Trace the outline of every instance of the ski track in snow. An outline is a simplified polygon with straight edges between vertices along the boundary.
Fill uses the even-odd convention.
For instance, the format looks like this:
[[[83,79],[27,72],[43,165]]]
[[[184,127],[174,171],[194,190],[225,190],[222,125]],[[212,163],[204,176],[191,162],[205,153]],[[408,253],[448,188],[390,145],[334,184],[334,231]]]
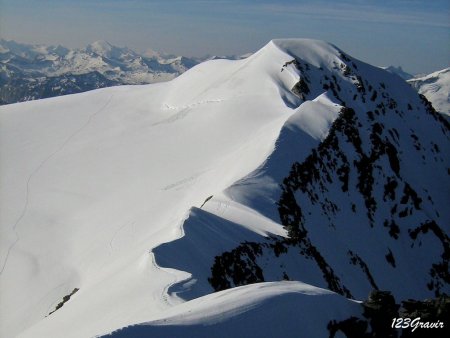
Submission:
[[[202,105],[206,104],[219,103],[225,100],[221,99],[215,99],[213,100],[208,100],[196,102],[191,104],[177,107],[171,106],[167,104],[164,105],[164,108],[168,110],[180,110],[180,111],[173,115],[169,117],[158,122],[152,124],[152,126],[156,126],[158,125],[172,123],[180,119],[184,118],[188,115],[192,108]]]
[[[222,216],[224,216],[228,209],[230,205],[230,202],[228,201],[218,201],[218,204],[216,208],[216,214]]]
[[[19,241],[19,236],[17,232],[17,227],[28,211],[30,191],[30,183],[33,178],[43,167],[49,160],[62,150],[63,150],[68,143],[80,133],[90,124],[94,117],[101,113],[110,103],[112,101],[113,95],[111,95],[103,106],[93,113],[89,117],[86,122],[73,133],[52,153],[43,160],[29,176],[26,183],[26,193],[25,202],[21,213],[19,217],[14,224],[12,228],[16,238],[13,242],[8,249],[4,262],[0,271],[1,276],[7,264],[9,256],[11,251]]]
[[[136,222],[127,222],[118,228],[112,237],[109,243],[110,249],[112,254],[114,250],[114,244],[113,244],[118,234],[124,229],[128,226],[131,226],[131,229],[133,233],[133,238],[135,238],[135,226]]]
[[[182,187],[190,183],[193,184],[201,175],[205,173],[205,171],[198,173],[191,176],[183,179],[174,183],[168,185],[162,188],[163,191],[173,190],[172,189],[178,190],[182,189]]]
[[[191,104],[180,106],[172,106],[168,104],[167,103],[163,105],[163,109],[168,110],[182,110],[188,108],[192,108],[201,105],[211,103],[219,103],[225,100],[221,99],[212,99],[210,100],[205,100],[196,102]]]

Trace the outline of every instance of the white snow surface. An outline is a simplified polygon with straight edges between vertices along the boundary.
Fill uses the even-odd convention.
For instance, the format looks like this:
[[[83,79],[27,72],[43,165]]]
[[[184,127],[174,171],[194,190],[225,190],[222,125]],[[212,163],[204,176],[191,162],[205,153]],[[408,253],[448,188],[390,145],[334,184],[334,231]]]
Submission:
[[[299,262],[287,255],[282,264],[297,272],[296,282],[261,283],[215,293],[207,279],[215,256],[232,249],[244,241],[262,242],[271,236],[287,236],[275,212],[282,182],[294,161],[301,161],[324,139],[343,106],[322,83],[323,75],[339,76],[340,95],[357,110],[376,109],[375,99],[367,102],[357,95],[358,73],[345,75],[345,54],[326,42],[303,39],[272,40],[249,58],[238,60],[210,60],[194,67],[170,82],[141,86],[114,87],[73,95],[4,106],[0,107],[0,337],[92,337],[112,333],[116,336],[225,336],[263,337],[275,332],[286,338],[301,328],[310,335],[326,336],[326,322],[360,314],[358,304],[332,292],[316,287],[323,276],[309,261]],[[352,59],[353,68],[382,93],[383,84],[401,107],[421,104],[417,94],[399,77]],[[366,246],[348,228],[335,238],[311,230],[314,240],[327,248],[325,255],[337,266],[344,266],[336,249],[345,249],[344,239],[359,249]],[[309,95],[303,99],[292,92],[302,75],[293,62],[294,58],[308,64]],[[362,276],[355,278],[349,267],[343,273],[359,296],[368,294]],[[268,266],[264,273],[274,280],[280,280],[278,267]],[[93,50],[114,53],[114,49],[101,43],[90,46]],[[385,256],[385,247],[381,245],[376,254],[366,253],[369,260]],[[58,310],[50,314],[75,288],[79,290]],[[267,327],[274,315],[277,332]],[[254,323],[258,330],[251,333],[245,323]],[[414,178],[418,173],[412,169],[405,175]],[[438,183],[429,178],[432,191]],[[390,285],[385,276],[381,285]],[[405,290],[404,297],[416,291]],[[379,274],[385,270],[376,268],[374,273]],[[374,235],[370,243],[379,239]]]
[[[450,116],[450,67],[445,69],[441,70],[422,77],[412,79],[408,81],[413,87],[417,89],[419,93],[424,95],[432,104],[435,109],[439,112],[444,114]]]
[[[283,336],[288,337],[308,336],[323,337],[328,335],[327,326],[328,322],[327,318],[334,318],[338,320],[348,319],[349,314],[360,315],[361,309],[358,304],[332,292],[299,282],[284,281],[254,284],[235,288],[204,296],[170,309],[161,314],[161,319],[128,327],[113,333],[109,337],[235,337],[258,338]],[[301,315],[308,312],[307,316]]]
[[[288,53],[289,45],[301,54],[302,46],[310,51],[304,57],[312,60],[328,54],[335,47],[310,40],[285,40],[270,43],[249,58],[242,60],[212,60],[197,66],[170,82],[145,86],[115,87],[74,95],[0,107],[0,206],[0,255],[0,337],[88,337],[104,334],[131,324],[160,319],[161,311],[176,307],[184,300],[166,292],[171,285],[187,278],[186,272],[161,268],[155,262],[152,248],[184,236],[182,225],[192,207],[200,207],[208,196],[218,195],[262,164],[272,152],[279,133],[286,121],[302,129],[315,140],[323,138],[337,111],[321,113],[320,106],[336,104],[323,97],[307,104],[319,107],[317,118],[305,107],[298,108],[299,100],[289,91],[299,79],[297,68],[289,66],[281,73],[282,66],[293,58]],[[243,223],[240,229],[258,234],[284,234],[282,226],[239,204],[229,220],[241,213],[263,221]],[[79,289],[62,308],[50,315],[58,303],[75,288]]]

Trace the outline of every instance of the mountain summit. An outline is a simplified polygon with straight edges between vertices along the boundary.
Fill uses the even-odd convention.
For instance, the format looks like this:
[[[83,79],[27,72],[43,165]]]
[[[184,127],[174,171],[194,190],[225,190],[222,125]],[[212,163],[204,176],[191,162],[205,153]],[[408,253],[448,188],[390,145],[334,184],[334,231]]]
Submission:
[[[358,323],[364,319],[363,307],[353,300],[364,300],[372,290],[389,290],[397,301],[441,296],[449,293],[450,242],[448,235],[449,158],[449,124],[431,105],[400,77],[360,61],[327,42],[303,39],[273,40],[256,53],[243,60],[211,60],[195,66],[172,81],[145,86],[120,86],[69,96],[0,107],[1,195],[0,335],[30,337],[87,337],[109,334],[114,336],[267,337],[328,336],[337,332],[351,318]]]
[[[107,57],[110,57],[113,50],[115,51],[126,50],[128,50],[124,48],[120,48],[113,46],[108,42],[103,40],[98,40],[88,45],[85,49],[87,51],[99,55]]]

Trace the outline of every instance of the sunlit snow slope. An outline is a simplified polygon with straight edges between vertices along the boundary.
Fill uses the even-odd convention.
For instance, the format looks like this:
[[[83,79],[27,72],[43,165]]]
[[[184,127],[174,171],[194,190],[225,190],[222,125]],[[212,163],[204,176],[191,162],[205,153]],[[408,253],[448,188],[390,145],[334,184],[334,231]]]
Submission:
[[[441,70],[425,76],[408,80],[409,83],[418,90],[419,93],[425,95],[427,98],[433,105],[436,110],[447,115],[450,115],[450,67],[445,69]]]
[[[1,148],[1,291],[0,336],[60,336],[63,331],[66,336],[78,337],[98,334],[132,323],[146,320],[178,301],[165,295],[166,287],[183,276],[181,272],[161,269],[155,265],[152,250],[155,246],[182,236],[181,224],[192,206],[200,206],[208,196],[219,193],[261,164],[273,149],[274,142],[283,123],[294,111],[288,106],[296,103],[296,97],[289,92],[299,76],[291,69],[280,74],[281,66],[292,58],[271,44],[247,59],[239,61],[215,60],[202,64],[169,83],[148,86],[112,88],[81,94],[1,107]],[[49,316],[59,302],[75,288],[79,289],[67,305]]]
[[[260,321],[264,309],[276,306],[280,317],[292,318],[292,310],[302,305],[310,317],[294,325],[315,321],[305,332],[310,336],[325,335],[327,322],[360,313],[360,307],[344,297],[360,299],[371,289],[362,262],[371,267],[383,260],[374,271],[375,278],[392,273],[384,256],[389,250],[398,255],[398,276],[405,276],[414,259],[430,247],[434,248],[409,276],[421,276],[441,253],[439,240],[431,239],[409,257],[409,242],[402,237],[398,243],[389,238],[388,227],[382,225],[386,212],[374,211],[370,198],[382,200],[384,180],[397,179],[397,199],[403,199],[400,191],[407,191],[405,203],[419,223],[429,217],[448,219],[445,203],[447,163],[432,145],[439,144],[448,154],[448,139],[433,130],[443,124],[407,84],[398,77],[353,59],[328,43],[310,40],[274,40],[245,60],[214,60],[198,65],[171,82],[137,87],[117,87],[68,96],[0,107],[0,260],[0,337],[89,337],[105,334],[129,325],[147,323],[141,327],[131,326],[114,334],[177,336],[181,326],[189,324],[192,336],[212,336],[214,330],[228,327],[231,334],[241,331],[243,320]],[[387,167],[385,176],[374,174],[381,187],[369,188],[369,198],[360,192],[363,183],[348,159],[347,194],[341,195],[341,180],[329,173],[329,182],[306,181],[302,191],[292,171],[315,151],[331,145],[342,152],[351,151],[357,163],[374,146],[376,168]],[[420,125],[418,135],[430,137],[424,147],[438,161],[417,166],[433,175],[419,181],[420,172],[407,166],[415,161],[414,138],[400,142],[389,124],[391,113],[393,124],[403,133]],[[233,254],[249,263],[248,275],[232,280],[235,270],[221,271],[220,265],[212,269],[223,253],[241,247],[245,241],[255,243]],[[279,256],[271,252],[283,238],[292,219],[304,234],[296,249]],[[419,205],[405,185],[411,183],[420,195],[425,191],[436,200]],[[328,163],[315,166],[314,158],[306,169],[325,180]],[[421,290],[428,280],[425,275],[411,291],[426,296],[435,290]],[[391,147],[405,147],[405,155],[398,155],[396,164]],[[344,158],[339,154],[323,155],[336,165]],[[255,266],[245,257],[253,255],[252,250],[261,251]],[[305,207],[303,220],[297,219],[296,202]],[[281,337],[292,333],[290,325],[280,325]],[[400,290],[386,276],[378,283]],[[386,122],[386,130],[371,129],[378,120]],[[253,336],[264,337],[269,331],[260,326]],[[369,238],[367,246],[353,237],[354,233]],[[301,250],[317,253],[311,257],[298,258]],[[274,282],[226,289],[263,280]],[[375,132],[381,141],[375,145],[368,143]],[[365,256],[373,245],[380,245],[374,255]],[[350,247],[353,251],[354,268],[348,263]],[[447,288],[437,276],[437,289]],[[352,129],[338,129],[345,120]],[[357,129],[361,133],[359,141],[352,139]],[[415,120],[411,126],[406,123],[408,114]],[[347,228],[341,228],[348,218],[352,221]],[[283,278],[309,283],[285,282]],[[353,198],[356,210],[350,211]],[[201,329],[204,322],[211,330]],[[439,185],[433,180],[444,178]]]

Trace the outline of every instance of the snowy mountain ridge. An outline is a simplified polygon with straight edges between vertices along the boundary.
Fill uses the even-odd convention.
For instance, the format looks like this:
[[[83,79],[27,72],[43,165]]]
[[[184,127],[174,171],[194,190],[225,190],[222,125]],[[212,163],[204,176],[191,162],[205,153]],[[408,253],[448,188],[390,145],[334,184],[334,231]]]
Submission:
[[[449,124],[401,78],[355,59],[328,43],[304,39],[273,40],[256,53],[244,60],[212,60],[198,65],[171,81],[147,86],[126,86],[0,107],[1,175],[0,203],[5,211],[0,216],[1,235],[0,326],[2,336],[91,337],[113,332],[113,336],[150,335],[230,336],[250,327],[255,330],[245,332],[247,337],[264,337],[275,333],[284,337],[296,337],[300,331],[309,336],[329,336],[330,323],[363,316],[359,302],[373,289],[390,290],[398,300],[410,297],[431,297],[449,292],[449,245],[446,201],[449,194],[448,174]],[[275,317],[271,330],[264,323]]]
[[[382,260],[398,273],[403,269],[390,258],[393,254],[387,243],[385,254],[371,255],[377,242],[397,242],[402,228],[403,218],[415,212],[420,213],[425,202],[411,186],[420,185],[440,191],[440,198],[432,204],[444,202],[447,192],[446,188],[437,188],[438,180],[433,182],[426,178],[419,178],[407,168],[400,174],[403,153],[411,146],[412,152],[423,151],[420,138],[413,133],[406,131],[413,142],[401,146],[397,138],[402,122],[393,126],[394,119],[404,120],[405,114],[424,103],[411,101],[415,94],[402,79],[385,75],[338,52],[329,45],[322,49],[320,44],[314,43],[314,49],[296,42],[293,49],[289,40],[277,42],[291,56],[303,55],[301,59],[295,58],[295,68],[301,72],[300,85],[303,93],[298,93],[306,102],[300,104],[281,130],[275,150],[263,167],[248,178],[227,189],[227,194],[234,197],[229,201],[230,196],[219,196],[216,204],[214,196],[205,205],[204,210],[216,214],[213,204],[234,206],[241,199],[241,204],[258,206],[257,211],[261,212],[273,222],[278,222],[286,217],[285,222],[296,221],[295,226],[300,226],[302,236],[311,231],[320,231],[314,238],[324,242],[320,252],[326,251],[329,238],[338,238],[335,232],[339,224],[346,224],[351,214],[357,214],[354,224],[367,224],[371,230],[377,223],[388,230],[386,238],[376,240],[363,255],[357,253],[364,248],[346,248],[341,261],[331,265],[319,266],[319,271],[311,272],[312,267],[307,265],[300,269],[288,268],[289,254],[286,258],[274,249],[289,252],[289,242],[271,241],[261,246],[251,237],[242,241],[252,241],[252,245],[239,245],[223,248],[228,257],[212,254],[207,265],[212,266],[212,272],[201,271],[210,277],[208,284],[204,278],[192,277],[199,282],[184,289],[175,289],[177,293],[183,292],[186,298],[192,291],[196,298],[200,292],[191,290],[197,287],[208,291],[212,284],[215,290],[245,284],[249,281],[265,281],[270,274],[269,280],[279,280],[290,277],[290,269],[297,279],[350,296],[356,294],[359,299],[367,295],[372,288],[378,288],[373,270]],[[395,285],[402,277],[385,280],[384,271],[377,274],[384,282],[384,287],[403,299],[421,294],[425,298],[429,292],[425,282],[420,292],[415,285],[405,289],[405,282]],[[172,258],[177,245],[176,240],[156,249],[156,259],[163,266],[176,266],[179,270],[194,271],[201,257],[205,257],[203,249],[195,261],[184,267],[178,258],[173,261],[167,261],[163,258],[167,253]],[[302,187],[301,191],[307,194],[302,204],[307,206],[308,214],[318,213],[310,218],[292,202],[298,178],[287,176],[288,167],[284,169],[284,176],[279,174],[280,168],[285,163],[295,163],[290,170],[303,172],[300,181],[313,187]],[[195,222],[202,224],[202,237],[205,231],[205,211],[195,210],[185,225],[186,237],[179,240],[181,246],[186,251],[194,252],[194,247],[184,248],[182,241],[195,242],[189,236],[188,227],[196,227]],[[353,269],[365,271],[366,276],[356,282],[356,271],[341,273],[341,277],[332,273],[328,275],[331,266],[336,265],[342,268],[346,264]],[[349,143],[358,155],[352,162],[346,153],[333,154],[336,150],[336,144]],[[335,280],[346,278],[352,278],[347,282],[354,284],[353,288],[342,287]],[[309,135],[313,140],[290,141],[290,137],[298,138],[299,132]],[[330,224],[330,233],[324,235],[316,224]],[[442,203],[434,213],[444,220],[445,208]],[[312,247],[309,240],[305,243],[297,243],[293,248],[305,246],[303,250],[310,251]],[[354,228],[353,233],[361,232],[360,237],[369,239],[365,229]],[[307,260],[313,258],[322,264],[327,261],[320,255],[313,257],[305,255]],[[409,262],[401,273],[408,277],[412,274]],[[412,209],[399,210],[398,206],[414,202]],[[416,284],[419,277],[427,273],[425,265],[412,284]],[[227,270],[222,264],[239,266],[239,273],[233,268]],[[314,172],[322,172],[321,176],[328,178],[322,183]],[[303,222],[310,222],[311,230],[302,229]],[[365,264],[364,256],[374,260],[374,264]],[[213,248],[218,255],[220,243],[214,243]],[[447,176],[444,166],[441,179],[445,181]],[[436,144],[445,145],[444,140],[431,144],[432,149]],[[403,192],[392,193],[389,189],[403,189]],[[349,199],[347,206],[339,205],[344,199]],[[448,248],[448,239],[443,238],[443,246]],[[298,272],[311,271],[303,278]],[[329,60],[324,60],[323,56],[337,55]],[[320,157],[315,150],[310,154],[311,147],[320,150]],[[386,167],[391,166],[391,176],[387,175]],[[234,278],[236,274],[245,275],[241,280]],[[277,271],[272,271],[274,266],[285,266]],[[377,81],[384,77],[390,84]],[[299,104],[289,100],[289,104],[295,107]],[[332,162],[328,163],[322,159],[331,157]],[[440,121],[440,117],[434,113],[433,119]],[[342,238],[340,242],[348,244],[348,239]],[[300,192],[295,192],[295,199],[300,198]],[[348,187],[354,179],[353,191]],[[426,210],[433,210],[436,206],[427,206]],[[266,275],[264,266],[271,266]],[[350,130],[340,130],[342,124]],[[411,227],[411,220],[408,216],[406,221]],[[323,200],[317,197],[318,188]],[[337,259],[337,252],[329,258]],[[372,131],[367,136],[362,130]],[[415,125],[413,130],[424,129]],[[332,134],[328,134],[333,121]],[[442,268],[449,264],[445,259]],[[229,255],[235,255],[234,259],[230,261]],[[436,282],[438,290],[442,282]],[[365,111],[366,116],[356,113]],[[426,254],[421,252],[416,259]],[[286,180],[296,182],[285,184]],[[279,183],[285,190],[279,190]],[[264,196],[263,202],[257,196]],[[319,277],[321,270],[325,277]],[[281,222],[286,228],[290,225]],[[281,261],[275,264],[270,260]],[[406,98],[404,93],[411,93]],[[274,199],[279,206],[277,210]],[[244,187],[245,193],[239,190]],[[402,240],[411,241],[408,237]],[[215,223],[223,221],[215,219]],[[321,94],[324,89],[329,91]],[[359,75],[353,75],[358,70]],[[310,280],[313,275],[317,277]]]

